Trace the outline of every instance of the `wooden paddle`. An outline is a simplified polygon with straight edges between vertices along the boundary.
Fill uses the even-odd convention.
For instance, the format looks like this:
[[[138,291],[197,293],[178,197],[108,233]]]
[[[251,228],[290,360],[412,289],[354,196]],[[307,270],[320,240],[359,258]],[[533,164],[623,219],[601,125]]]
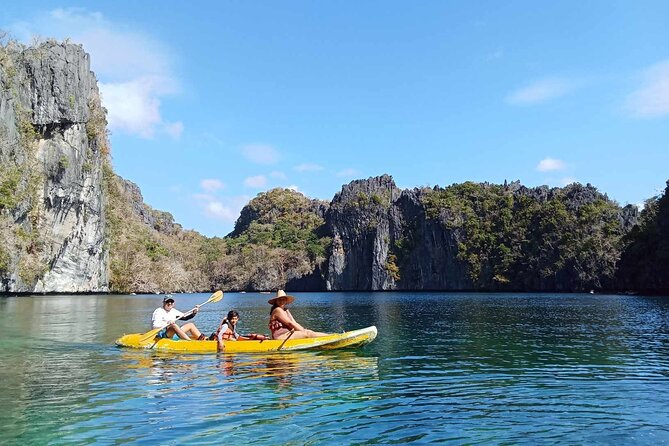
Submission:
[[[159,332],[170,324],[163,325],[164,326],[156,328],[146,333],[140,338],[139,343],[143,342],[156,336]],[[223,293],[220,289],[210,296],[208,300],[200,305],[200,307],[208,303],[220,301],[223,297]],[[179,317],[177,317],[175,321],[180,319],[185,316],[193,312],[196,309],[194,308]]]

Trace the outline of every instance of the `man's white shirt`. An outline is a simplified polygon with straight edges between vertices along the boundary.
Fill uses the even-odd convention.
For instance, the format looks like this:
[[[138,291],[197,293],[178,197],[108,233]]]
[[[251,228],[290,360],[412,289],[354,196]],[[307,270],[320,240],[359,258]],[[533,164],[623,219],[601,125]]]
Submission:
[[[166,326],[169,323],[174,321],[178,318],[182,317],[185,314],[173,308],[168,312],[163,309],[165,308],[159,307],[153,312],[152,319],[152,324],[153,328],[158,328]]]

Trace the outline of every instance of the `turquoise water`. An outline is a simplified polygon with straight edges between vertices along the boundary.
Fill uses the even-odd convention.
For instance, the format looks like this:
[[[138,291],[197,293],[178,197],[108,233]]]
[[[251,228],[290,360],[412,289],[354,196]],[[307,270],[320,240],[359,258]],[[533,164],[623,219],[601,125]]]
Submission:
[[[355,351],[222,355],[175,355],[115,348],[113,342],[120,334],[147,330],[151,311],[161,303],[160,296],[44,296],[0,298],[0,337],[3,355],[0,361],[0,429],[3,441],[12,444],[262,444],[421,444],[451,442],[455,444],[669,444],[669,298],[560,294],[360,293],[298,293],[292,312],[308,328],[335,332],[376,324],[380,336],[371,344]],[[224,313],[233,308],[241,313],[240,331],[267,333],[268,294],[226,294],[222,302],[206,305],[193,321],[210,332]],[[184,310],[208,299],[209,294],[177,295],[177,308]]]

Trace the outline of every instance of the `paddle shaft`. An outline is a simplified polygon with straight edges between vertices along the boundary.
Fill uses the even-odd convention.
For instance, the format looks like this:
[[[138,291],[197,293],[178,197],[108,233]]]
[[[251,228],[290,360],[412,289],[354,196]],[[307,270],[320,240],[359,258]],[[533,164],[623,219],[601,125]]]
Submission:
[[[281,349],[288,340],[292,335],[295,331],[295,329],[291,329],[289,335],[287,337],[281,344],[277,349],[277,351],[281,350]]]

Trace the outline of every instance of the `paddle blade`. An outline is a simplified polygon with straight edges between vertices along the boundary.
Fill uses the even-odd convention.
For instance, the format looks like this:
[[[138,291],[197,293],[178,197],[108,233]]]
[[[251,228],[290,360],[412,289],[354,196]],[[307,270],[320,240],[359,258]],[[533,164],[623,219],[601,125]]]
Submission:
[[[146,341],[155,337],[164,327],[160,327],[152,330],[144,334],[139,340],[140,344]]]
[[[220,301],[223,297],[223,292],[220,290],[219,290],[214,293],[211,296],[205,303],[212,303]]]

